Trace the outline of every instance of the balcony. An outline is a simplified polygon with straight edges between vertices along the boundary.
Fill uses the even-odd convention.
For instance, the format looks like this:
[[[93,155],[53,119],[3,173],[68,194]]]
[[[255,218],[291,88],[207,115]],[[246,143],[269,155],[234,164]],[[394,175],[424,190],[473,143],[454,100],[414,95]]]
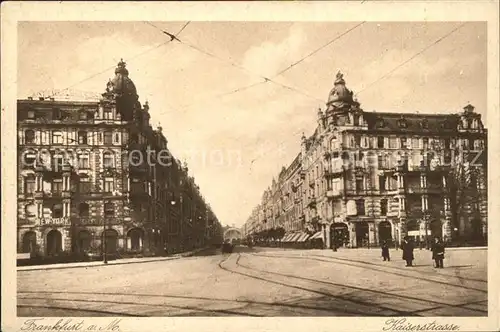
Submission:
[[[430,186],[426,187],[408,187],[406,191],[409,194],[439,194],[443,193],[444,189],[440,186]]]
[[[131,175],[135,175],[142,176],[146,175],[149,173],[149,169],[146,164],[142,164],[142,165],[135,166],[131,165],[129,167],[129,172]]]
[[[342,196],[342,192],[339,190],[328,190],[326,193],[326,197],[329,198],[333,198]]]
[[[43,225],[58,226],[67,226],[71,225],[70,219],[67,217],[54,218],[52,217],[45,217],[41,218],[37,218],[36,223],[43,226]]]

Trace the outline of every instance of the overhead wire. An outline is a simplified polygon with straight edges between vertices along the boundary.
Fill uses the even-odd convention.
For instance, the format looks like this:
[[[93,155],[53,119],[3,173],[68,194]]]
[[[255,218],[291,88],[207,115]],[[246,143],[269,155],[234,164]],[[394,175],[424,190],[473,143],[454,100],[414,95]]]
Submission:
[[[296,61],[273,76],[273,78],[274,78],[283,74],[298,64],[322,50],[349,33],[365,24],[367,22],[365,21],[364,21],[350,28],[341,34],[337,36],[313,51],[308,54],[302,58]]]
[[[266,83],[270,82],[282,87],[300,94],[309,98],[317,101],[322,99],[315,97],[296,88],[279,82],[277,82],[272,79],[261,74],[257,74],[246,68],[238,64],[226,59],[220,57],[197,46],[180,39],[176,39],[176,41],[196,51],[205,55],[226,63],[233,67],[245,72],[250,75],[259,77],[259,78],[263,79],[263,82],[258,82],[246,87],[247,88]],[[148,22],[148,24],[155,27],[164,33],[170,36],[171,34],[167,31],[156,26]],[[228,93],[224,93],[224,95],[234,93],[236,92],[230,92]],[[238,93],[240,89],[236,89]]]
[[[395,67],[377,79],[373,81],[359,91],[355,94],[356,96],[368,89],[375,84],[384,79],[388,77],[393,73],[422,54],[432,47],[439,43],[463,27],[466,23],[464,22],[436,40],[422,49],[418,52]]]
[[[464,22],[444,35],[425,47],[421,50],[406,60],[401,63],[379,78],[371,83],[367,86],[355,94],[357,95],[372,86],[376,83],[387,77],[394,72],[414,59],[429,49],[445,39],[457,31],[466,24]],[[252,160],[252,164],[255,161],[264,156],[260,156]],[[279,145],[285,142],[286,140],[277,143]],[[292,134],[296,134],[296,132]]]
[[[85,78],[63,89],[58,92],[51,95],[48,97],[53,97],[57,96],[60,92],[66,91],[78,85],[104,73],[116,67],[116,65],[115,65],[108,67],[101,71]],[[141,56],[159,48],[171,42],[171,40],[168,40],[150,48],[127,59],[129,61],[134,60]],[[175,35],[176,36],[180,34],[189,24],[192,21],[187,21],[183,26]]]
[[[296,61],[273,76],[272,79],[273,79],[281,75],[315,54],[327,47],[352,31],[362,26],[367,21],[364,21],[350,28],[341,34],[336,36],[332,39],[318,48],[307,54],[307,55]],[[229,95],[246,90],[253,87],[266,83],[272,80],[268,78],[261,76],[264,80],[223,93],[214,95],[208,98],[219,98],[224,96]],[[284,85],[278,82],[272,82],[279,85],[288,90],[296,91],[292,88]],[[214,55],[198,48],[194,48],[197,50],[206,54],[210,56],[215,57]],[[247,69],[241,66],[232,64],[238,68],[243,70],[248,71]],[[308,97],[312,99],[319,100],[319,99],[313,96],[307,94],[307,98]],[[196,103],[185,105],[182,108],[190,107]],[[162,29],[152,24],[151,25],[158,29]],[[218,57],[217,57],[220,61],[226,61]]]

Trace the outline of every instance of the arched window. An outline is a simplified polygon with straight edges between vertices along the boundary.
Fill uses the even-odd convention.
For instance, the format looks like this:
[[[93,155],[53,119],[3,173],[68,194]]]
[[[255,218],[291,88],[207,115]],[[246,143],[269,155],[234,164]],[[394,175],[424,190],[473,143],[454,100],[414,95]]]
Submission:
[[[23,168],[31,168],[35,165],[36,157],[36,153],[33,151],[25,151],[23,154],[23,158],[22,160],[23,164]]]
[[[111,168],[115,166],[115,160],[114,155],[111,151],[107,151],[103,153],[103,166],[106,168]]]
[[[80,203],[79,206],[79,213],[80,217],[88,217],[89,215],[89,205],[86,203]]]
[[[30,129],[25,131],[25,143],[28,144],[33,144],[35,141],[35,132],[32,130]]]
[[[37,212],[37,209],[35,204],[31,203],[25,206],[25,213],[26,217],[32,217],[36,216]]]

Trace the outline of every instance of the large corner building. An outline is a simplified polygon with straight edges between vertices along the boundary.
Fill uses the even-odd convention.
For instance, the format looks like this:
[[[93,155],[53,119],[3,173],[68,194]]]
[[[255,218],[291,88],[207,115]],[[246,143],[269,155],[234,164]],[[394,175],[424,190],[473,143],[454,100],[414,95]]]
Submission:
[[[417,242],[426,243],[431,237],[438,236],[447,242],[484,243],[487,237],[487,131],[472,105],[465,106],[462,112],[451,114],[365,112],[346,86],[343,75],[339,72],[326,102],[326,108],[317,112],[317,125],[313,135],[301,138],[301,151],[289,166],[284,167],[263,195],[260,204],[254,209],[245,226],[246,236],[259,237],[263,230],[282,228],[286,231],[280,242],[305,242],[315,238],[323,241],[323,248],[376,246],[386,240],[398,244],[404,236],[413,237]]]
[[[204,246],[222,235],[221,226],[212,210],[203,197],[193,177],[188,174],[188,168],[168,152],[167,140],[160,127],[153,129],[149,122],[150,118],[148,103],[141,105],[135,86],[128,74],[125,63],[121,60],[115,71],[115,77],[107,83],[106,89],[99,101],[88,102],[62,101],[46,98],[18,100],[18,221],[17,226],[18,252],[46,255],[55,255],[65,252],[123,253],[160,254],[178,252]]]

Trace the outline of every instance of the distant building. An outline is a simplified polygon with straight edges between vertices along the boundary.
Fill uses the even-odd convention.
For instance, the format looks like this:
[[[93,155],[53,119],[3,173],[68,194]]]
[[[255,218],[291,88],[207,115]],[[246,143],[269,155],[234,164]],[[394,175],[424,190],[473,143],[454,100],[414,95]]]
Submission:
[[[189,176],[187,166],[183,165],[168,152],[167,140],[160,127],[156,129],[151,128],[148,102],[141,106],[135,86],[128,74],[125,63],[121,60],[115,71],[115,77],[107,83],[107,88],[98,102],[59,101],[49,98],[18,100],[18,238],[18,252],[27,252],[43,255],[55,255],[62,252],[127,253],[158,254],[181,251],[203,246],[220,231],[216,216],[204,200],[193,177]]]
[[[324,111],[317,112],[317,128],[312,136],[301,138],[301,151],[290,166],[284,168],[263,195],[261,204],[253,211],[247,223],[247,234],[256,233],[261,229],[283,227],[287,233],[282,241],[302,242],[309,238],[322,238],[325,249],[337,246],[357,247],[378,245],[385,239],[399,244],[404,236],[411,236],[418,242],[437,236],[447,241],[474,242],[485,242],[487,235],[487,132],[482,123],[480,114],[474,112],[474,106],[468,105],[459,114],[429,114],[365,112],[355,99],[339,72]]]

